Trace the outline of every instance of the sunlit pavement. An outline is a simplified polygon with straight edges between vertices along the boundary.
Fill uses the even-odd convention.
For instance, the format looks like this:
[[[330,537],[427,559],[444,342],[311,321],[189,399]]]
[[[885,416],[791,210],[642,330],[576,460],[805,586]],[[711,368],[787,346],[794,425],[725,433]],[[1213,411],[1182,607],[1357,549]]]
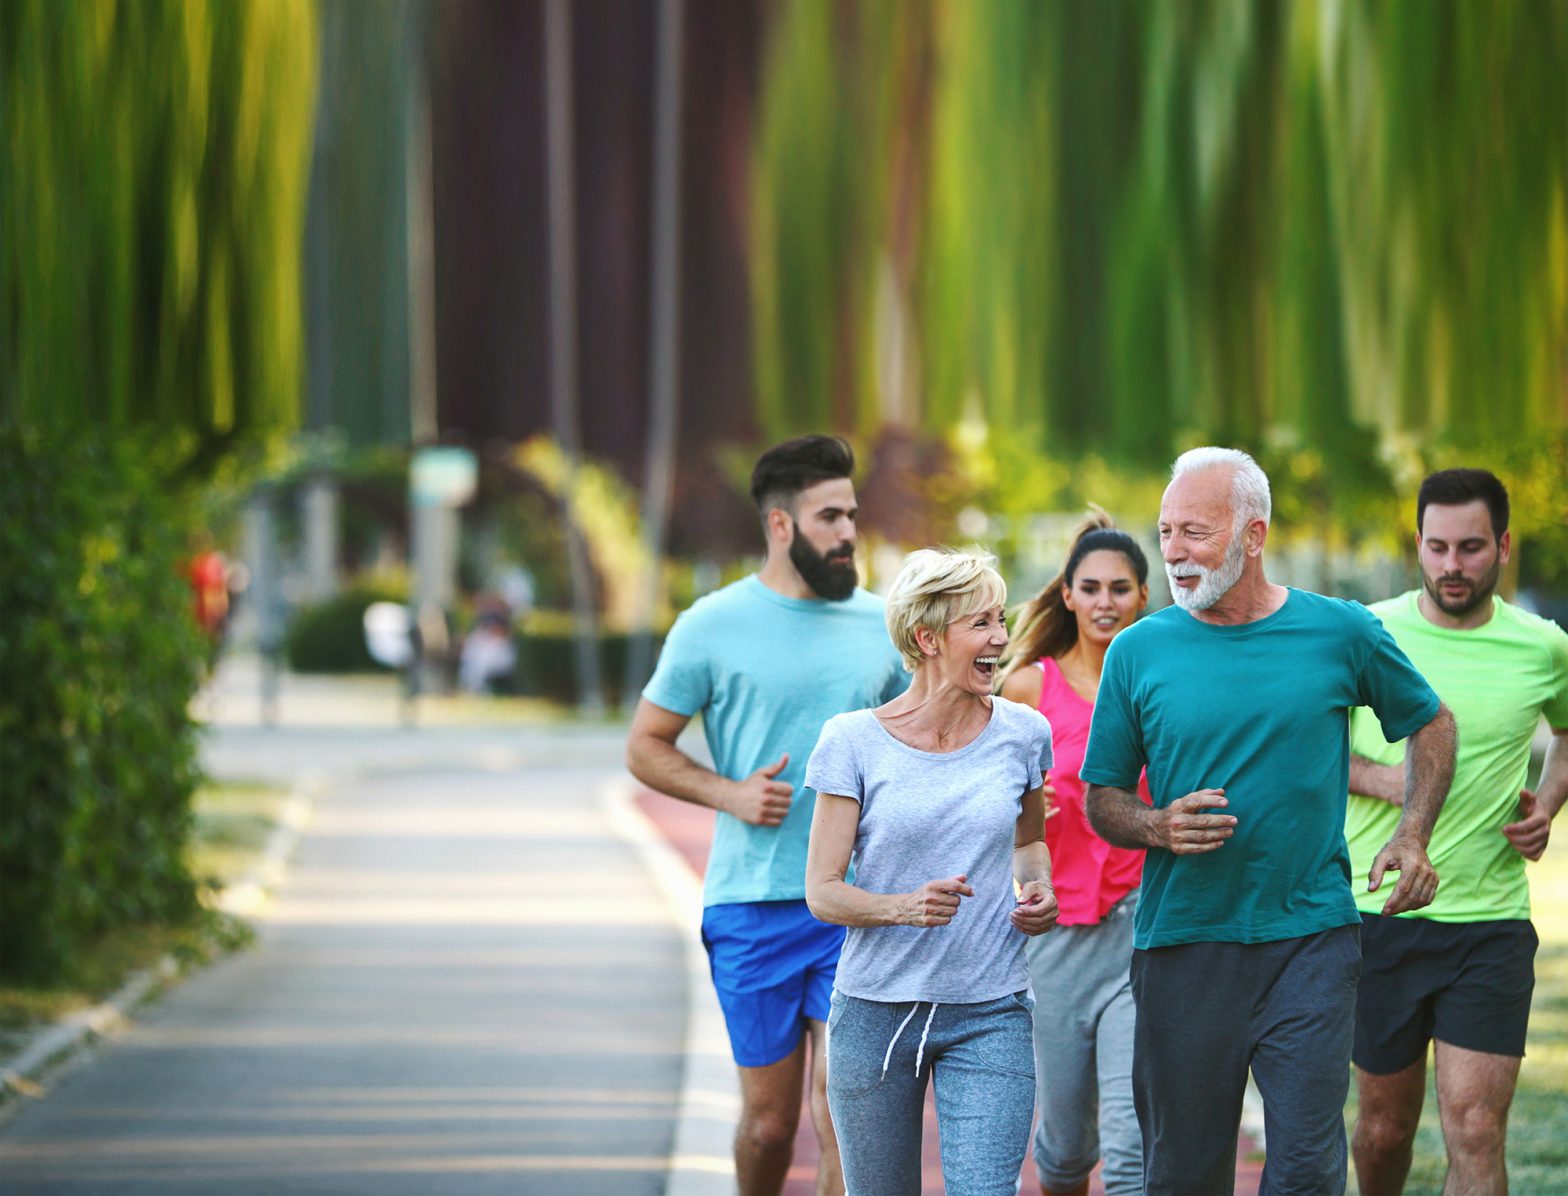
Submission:
[[[423,709],[418,727],[404,728],[392,681],[285,677],[271,728],[262,725],[255,661],[228,661],[197,706],[207,724],[202,759],[214,776],[305,786],[317,794],[311,819],[284,883],[259,915],[257,946],[194,976],[138,1016],[134,1026],[0,1128],[0,1189],[5,1192],[205,1196],[330,1193],[342,1196],[699,1193],[729,1190],[727,1147],[734,1116],[733,1071],[691,938],[713,815],[643,791],[630,810],[603,797],[632,789],[621,766],[624,726],[528,725],[503,706],[489,722],[482,704]],[[786,1196],[813,1191],[816,1143],[805,1116]],[[924,1191],[942,1192],[935,1122],[928,1108]],[[1258,1166],[1238,1164],[1238,1192],[1256,1190]],[[647,849],[655,827],[676,852]],[[1027,1163],[1022,1191],[1035,1191]]]
[[[0,1138],[0,1187],[9,1193],[322,1193],[441,1196],[475,1193],[659,1193],[664,1190],[682,1082],[687,990],[682,940],[669,907],[595,795],[622,774],[620,727],[400,727],[386,687],[285,682],[278,729],[256,727],[256,708],[241,689],[221,696],[203,751],[218,776],[318,782],[320,796],[285,883],[260,916],[258,945],[193,977],[141,1014],[130,1030],[13,1117]]]

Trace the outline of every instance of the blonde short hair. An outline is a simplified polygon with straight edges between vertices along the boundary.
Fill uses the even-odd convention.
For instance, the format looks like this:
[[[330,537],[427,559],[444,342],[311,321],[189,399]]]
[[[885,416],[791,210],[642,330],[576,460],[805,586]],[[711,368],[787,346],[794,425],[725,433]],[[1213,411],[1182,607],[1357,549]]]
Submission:
[[[1006,603],[1006,585],[995,567],[996,559],[990,553],[939,548],[917,550],[907,556],[886,597],[885,616],[890,638],[911,672],[924,660],[916,634],[921,627],[942,634],[949,623],[975,611]]]

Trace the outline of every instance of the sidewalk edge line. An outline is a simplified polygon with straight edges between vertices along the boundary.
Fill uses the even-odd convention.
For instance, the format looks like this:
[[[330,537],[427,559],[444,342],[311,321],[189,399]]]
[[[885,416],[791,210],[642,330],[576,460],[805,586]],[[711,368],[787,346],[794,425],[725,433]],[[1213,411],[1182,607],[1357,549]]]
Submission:
[[[635,849],[667,903],[683,942],[687,983],[686,1042],[679,1110],[664,1196],[732,1196],[734,1191],[733,1132],[739,1105],[738,1077],[732,1062],[722,1015],[710,982],[707,955],[700,938],[701,885],[688,865],[635,803],[629,777],[607,783],[601,792],[602,803],[617,836]]]

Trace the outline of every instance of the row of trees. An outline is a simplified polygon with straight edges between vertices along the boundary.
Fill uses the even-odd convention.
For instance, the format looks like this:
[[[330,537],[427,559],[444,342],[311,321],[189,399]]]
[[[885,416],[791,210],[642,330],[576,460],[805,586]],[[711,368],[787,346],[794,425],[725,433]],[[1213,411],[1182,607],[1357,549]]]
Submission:
[[[0,495],[6,515],[0,542],[0,765],[6,813],[0,827],[0,970],[7,978],[46,979],[59,973],[87,940],[127,923],[179,920],[195,907],[183,855],[196,770],[190,706],[204,659],[180,566],[198,545],[204,501],[212,486],[296,425],[302,377],[301,246],[315,74],[315,9],[305,0],[232,3],[227,0],[19,0],[0,6],[0,88],[5,164],[0,177]]]
[[[872,434],[888,422],[939,431],[966,424],[1065,462],[1088,453],[1151,469],[1194,441],[1239,442],[1320,480],[1318,516],[1352,529],[1369,496],[1389,495],[1427,465],[1459,456],[1496,462],[1523,495],[1519,514],[1529,532],[1563,534],[1559,487],[1568,457],[1568,4],[1543,0],[1496,5],[1363,2],[1255,4],[1245,0],[1014,3],[841,4],[807,0],[781,7],[765,63],[753,157],[752,287],[757,411],[770,434],[837,424]],[[1038,510],[1050,496],[1025,472],[1013,478],[1013,496]]]

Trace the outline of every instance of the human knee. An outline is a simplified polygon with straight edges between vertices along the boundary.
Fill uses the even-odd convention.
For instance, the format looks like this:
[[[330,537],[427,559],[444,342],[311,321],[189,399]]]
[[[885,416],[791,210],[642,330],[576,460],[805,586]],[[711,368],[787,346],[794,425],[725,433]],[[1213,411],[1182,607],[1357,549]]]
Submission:
[[[793,1147],[798,1127],[799,1111],[798,1106],[792,1111],[777,1109],[750,1109],[743,1113],[737,1131],[737,1139],[752,1150],[766,1153]]]
[[[1354,1143],[1358,1152],[1369,1151],[1379,1154],[1393,1154],[1410,1150],[1418,1125],[1418,1119],[1412,1119],[1398,1111],[1369,1109],[1366,1105],[1362,1105],[1354,1127]]]
[[[1471,1106],[1455,1110],[1444,1118],[1445,1145],[1450,1156],[1460,1158],[1483,1158],[1502,1154],[1506,1138],[1506,1111],[1484,1106]]]

